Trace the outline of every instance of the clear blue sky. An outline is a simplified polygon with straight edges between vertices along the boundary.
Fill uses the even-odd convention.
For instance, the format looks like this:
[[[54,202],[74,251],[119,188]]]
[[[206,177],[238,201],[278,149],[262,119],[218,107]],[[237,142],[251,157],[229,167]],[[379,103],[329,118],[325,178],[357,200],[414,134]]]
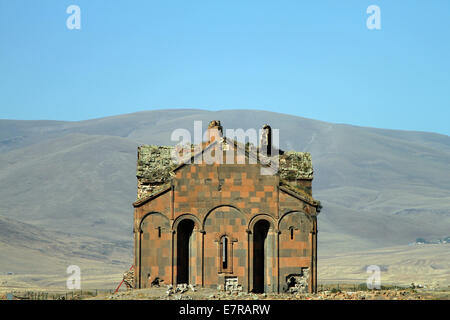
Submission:
[[[343,0],[292,1],[208,0],[159,1],[113,0],[0,0],[0,119],[42,119],[79,120],[160,108],[249,109],[264,109],[327,121],[385,128],[428,131],[450,134],[450,0],[419,1]],[[66,26],[66,9],[71,3],[81,7],[81,30],[69,30]],[[381,7],[381,30],[368,30],[366,26],[367,8],[371,3]]]

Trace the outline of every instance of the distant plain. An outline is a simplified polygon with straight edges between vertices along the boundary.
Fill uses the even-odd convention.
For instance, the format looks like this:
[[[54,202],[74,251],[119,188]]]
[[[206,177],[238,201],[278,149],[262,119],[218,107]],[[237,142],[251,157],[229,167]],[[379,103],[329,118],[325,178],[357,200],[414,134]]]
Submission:
[[[266,123],[280,130],[281,149],[311,152],[315,171],[313,196],[322,201],[323,209],[319,216],[319,282],[364,282],[368,275],[364,267],[374,264],[382,267],[382,280],[390,283],[407,284],[412,282],[437,283],[442,286],[450,285],[450,244],[407,245],[422,237],[431,241],[450,236],[450,137],[432,133],[379,129],[329,123],[271,112],[247,110],[207,111],[190,109],[150,111],[76,122],[0,120],[0,287],[65,288],[66,267],[73,264],[81,266],[83,283],[86,288],[112,288],[120,282],[121,276],[132,264],[132,203],[136,196],[136,147],[141,144],[173,144],[169,134],[178,127],[193,130],[193,120],[203,120],[204,130],[210,120],[221,120],[223,128],[259,128]]]

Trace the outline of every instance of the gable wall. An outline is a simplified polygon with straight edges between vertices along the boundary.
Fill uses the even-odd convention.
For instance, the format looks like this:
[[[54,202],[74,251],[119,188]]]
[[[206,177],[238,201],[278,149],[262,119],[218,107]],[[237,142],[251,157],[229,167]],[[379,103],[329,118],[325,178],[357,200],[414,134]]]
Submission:
[[[252,247],[247,233],[249,226],[256,216],[264,214],[273,218],[275,229],[279,229],[279,266],[274,257],[268,282],[274,283],[279,274],[280,291],[282,289],[287,275],[301,272],[302,268],[312,268],[314,259],[313,252],[312,223],[306,216],[310,213],[315,213],[315,208],[296,198],[278,189],[279,181],[278,176],[260,175],[260,165],[237,164],[227,165],[189,164],[177,169],[173,181],[173,188],[139,207],[135,208],[135,229],[148,212],[158,212],[167,218],[172,228],[174,223],[190,214],[196,217],[195,246],[197,253],[193,283],[214,287],[217,283],[223,285],[225,276],[237,276],[240,282],[247,291],[251,276],[251,266],[248,262],[251,255],[249,251]],[[162,241],[150,233],[156,231],[157,225],[150,225],[143,231],[148,233],[147,238],[143,237],[141,247],[146,255],[141,261],[143,265],[148,265],[141,275],[144,279],[148,273],[158,275],[160,272],[166,282],[176,278],[176,269],[171,269],[176,257],[176,245],[170,261],[165,258],[166,253],[164,248],[171,248],[171,242],[176,243],[176,233],[164,234]],[[218,236],[226,233],[235,240],[233,244],[233,272],[229,274],[218,273]],[[290,226],[295,228],[294,240],[290,239]],[[151,250],[155,246],[160,246],[164,251]],[[155,262],[162,253],[164,262]],[[139,244],[136,233],[135,249]],[[134,261],[138,263],[137,250]],[[220,211],[221,219],[217,218]],[[203,261],[199,260],[203,254]]]
[[[190,164],[183,167],[176,172],[176,176],[173,182],[175,191],[174,200],[174,212],[175,218],[185,213],[191,213],[197,216],[203,221],[208,212],[221,205],[231,205],[242,211],[245,215],[248,222],[251,215],[262,213],[268,214],[275,217],[277,213],[278,193],[277,194],[278,176],[266,176],[260,175],[260,166],[240,164],[224,165]]]

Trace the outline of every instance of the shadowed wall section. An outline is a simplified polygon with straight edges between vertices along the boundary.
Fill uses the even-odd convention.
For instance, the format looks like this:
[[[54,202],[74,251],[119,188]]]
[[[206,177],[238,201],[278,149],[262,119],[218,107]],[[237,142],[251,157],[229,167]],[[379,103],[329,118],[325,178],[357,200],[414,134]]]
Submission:
[[[194,226],[194,222],[188,219],[184,219],[178,226],[177,231],[177,283],[192,283],[193,279],[190,278],[194,273],[190,270],[193,264],[193,261],[191,261],[191,257],[194,258],[195,256],[192,251],[195,249],[195,241],[193,241]]]
[[[260,220],[255,224],[253,232],[253,292],[257,293],[261,293],[267,291],[268,278],[268,267],[270,266],[272,255],[268,252],[273,250],[272,239],[273,239],[272,235],[268,240],[268,235],[270,226],[269,222],[265,220]]]

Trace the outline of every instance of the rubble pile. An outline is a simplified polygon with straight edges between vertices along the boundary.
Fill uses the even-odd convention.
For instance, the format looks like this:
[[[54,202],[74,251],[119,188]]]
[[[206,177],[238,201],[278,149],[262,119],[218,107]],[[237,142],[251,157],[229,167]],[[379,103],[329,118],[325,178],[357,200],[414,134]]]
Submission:
[[[239,284],[237,278],[228,278],[230,279],[226,279],[225,286],[224,288],[226,293],[229,294],[238,295],[243,292],[241,291],[243,290],[242,285]]]
[[[202,288],[192,284],[179,284],[175,286],[171,285],[141,289],[122,291],[115,294],[109,295],[102,297],[92,297],[87,299],[142,300],[150,299],[169,300],[233,300],[237,299],[242,300],[433,300],[437,299],[442,300],[446,300],[450,299],[450,288],[431,289],[421,288],[415,284],[414,289],[412,287],[402,287],[388,288],[379,290],[357,289],[358,288],[351,289],[337,288],[321,290],[317,293],[313,294],[305,292],[299,292],[304,288],[300,281],[297,286],[298,292],[290,293],[288,289],[283,293],[264,293],[258,294],[244,291],[242,287],[232,278],[223,285],[221,285],[216,288]]]
[[[123,281],[127,288],[127,290],[132,289],[134,286],[134,268],[123,274]]]
[[[184,283],[185,284],[178,284],[175,289],[174,289],[173,285],[167,285],[167,287],[166,296],[169,297],[175,294],[179,294],[180,295],[190,290],[193,292],[197,292],[196,285],[190,284],[189,285]]]
[[[308,287],[309,271],[308,269],[304,269],[302,275],[293,275],[289,276],[287,280],[289,293],[293,294],[294,293],[304,293],[308,292]]]

